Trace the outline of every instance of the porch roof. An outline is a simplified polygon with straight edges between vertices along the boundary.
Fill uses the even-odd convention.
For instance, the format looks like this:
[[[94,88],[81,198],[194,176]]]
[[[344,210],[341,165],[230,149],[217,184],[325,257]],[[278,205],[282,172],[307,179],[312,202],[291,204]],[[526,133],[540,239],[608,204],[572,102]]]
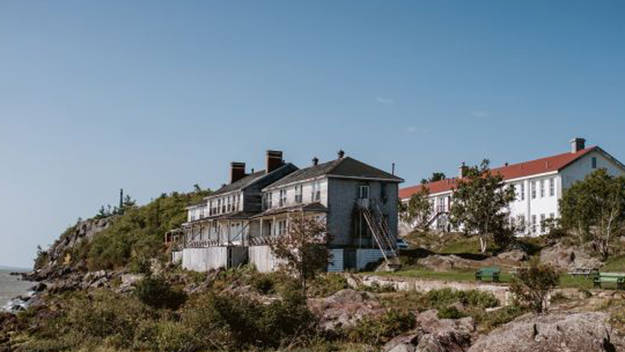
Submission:
[[[303,211],[304,212],[326,212],[329,210],[324,205],[319,202],[313,202],[315,203],[301,204],[285,207],[275,208],[269,209],[265,211],[252,216],[252,218],[255,218],[267,216],[271,216],[286,213]]]

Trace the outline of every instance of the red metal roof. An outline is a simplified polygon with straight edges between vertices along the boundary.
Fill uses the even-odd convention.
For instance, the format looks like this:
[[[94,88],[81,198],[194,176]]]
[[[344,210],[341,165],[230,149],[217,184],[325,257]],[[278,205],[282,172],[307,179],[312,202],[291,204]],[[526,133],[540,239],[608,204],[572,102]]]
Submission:
[[[598,147],[590,147],[574,153],[570,152],[534,160],[491,169],[492,173],[498,173],[502,175],[505,180],[518,178],[560,170],[584,155],[596,149]],[[400,199],[408,198],[425,186],[429,188],[431,194],[434,194],[452,190],[457,182],[457,178],[453,178],[420,185],[406,187],[399,190],[399,195]]]

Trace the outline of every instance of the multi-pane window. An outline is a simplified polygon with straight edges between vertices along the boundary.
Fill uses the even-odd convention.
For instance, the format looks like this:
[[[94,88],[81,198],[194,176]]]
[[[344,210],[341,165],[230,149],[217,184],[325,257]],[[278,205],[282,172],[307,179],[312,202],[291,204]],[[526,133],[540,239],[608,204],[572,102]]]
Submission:
[[[368,199],[369,197],[369,190],[370,190],[368,185],[363,185],[359,186],[359,199]]]
[[[536,181],[532,181],[531,184],[531,198],[534,199],[536,198]]]
[[[221,206],[222,200],[220,199],[218,199],[217,204],[217,213],[221,213],[221,209],[222,205]]]
[[[524,200],[525,198],[525,184],[522,182],[520,185],[520,200]]]
[[[287,201],[287,190],[285,189],[281,189],[279,192],[279,206],[281,207],[286,205]]]
[[[227,206],[226,202],[226,198],[225,197],[221,199],[222,209],[221,208],[221,213],[226,213],[226,206]]]
[[[531,233],[536,233],[536,222],[537,218],[536,215],[532,215],[531,218]]]
[[[311,200],[314,201],[319,201],[320,199],[321,189],[321,185],[319,181],[315,181],[312,185],[312,191]]]
[[[227,198],[227,212],[231,212],[232,210],[232,198],[233,197],[229,196]]]
[[[302,203],[303,199],[303,189],[302,185],[296,185],[295,188],[295,202],[298,203]]]
[[[591,161],[591,165],[592,169],[596,169],[597,167],[597,159],[596,157],[592,157]]]
[[[545,231],[545,222],[546,218],[545,214],[541,214],[540,217],[540,229],[541,233]]]
[[[267,205],[267,209],[271,209],[272,207],[272,193],[270,192],[266,194],[267,198],[266,197],[267,201],[266,203]]]
[[[281,220],[277,222],[277,225],[275,231],[276,231],[276,235],[282,235],[286,233],[286,220]]]
[[[437,212],[444,212],[445,210],[445,197],[439,197],[441,198],[437,198],[436,204],[437,202],[437,209],[436,207]]]
[[[545,197],[545,184],[544,180],[540,180],[540,196],[541,198]]]
[[[554,178],[550,178],[549,181],[549,194],[550,196],[554,196],[555,194],[555,180]]]

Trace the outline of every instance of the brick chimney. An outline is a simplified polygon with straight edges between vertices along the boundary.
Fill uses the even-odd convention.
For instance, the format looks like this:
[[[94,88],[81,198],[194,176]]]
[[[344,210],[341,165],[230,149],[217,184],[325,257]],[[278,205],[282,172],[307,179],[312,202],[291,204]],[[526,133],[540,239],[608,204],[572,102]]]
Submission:
[[[313,166],[314,166],[318,165],[319,159],[317,157],[313,157],[312,162]]]
[[[577,137],[570,140],[571,149],[571,153],[575,153],[581,150],[585,149],[585,140],[586,139]]]
[[[266,172],[269,173],[275,170],[284,164],[282,156],[284,156],[283,155],[282,151],[268,150],[267,149],[266,156]]]
[[[233,183],[241,179],[246,176],[245,169],[245,163],[243,162],[231,162],[230,175],[230,183]]]

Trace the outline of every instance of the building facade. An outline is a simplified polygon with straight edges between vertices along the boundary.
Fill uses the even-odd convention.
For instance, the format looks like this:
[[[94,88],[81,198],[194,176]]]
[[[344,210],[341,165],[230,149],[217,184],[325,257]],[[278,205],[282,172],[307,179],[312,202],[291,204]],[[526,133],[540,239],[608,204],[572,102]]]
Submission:
[[[518,236],[535,236],[543,234],[548,231],[545,220],[559,218],[559,201],[564,191],[574,183],[581,180],[587,175],[600,168],[604,168],[612,175],[625,175],[625,166],[598,146],[586,148],[584,138],[575,138],[570,141],[571,147],[569,152],[525,162],[507,165],[490,170],[494,174],[500,174],[504,179],[504,183],[513,186],[516,192],[516,199],[509,204],[508,210],[510,221],[514,222]],[[411,196],[425,187],[429,188],[431,202],[434,214],[429,224],[430,229],[441,231],[452,231],[448,218],[449,210],[453,201],[453,191],[458,179],[462,177],[463,166],[461,166],[458,178],[447,179],[426,184],[404,188],[399,191],[402,202],[407,202]],[[402,234],[413,230],[413,224],[400,224]]]
[[[375,261],[386,255],[385,248],[391,251],[396,244],[398,217],[397,209],[400,178],[349,157],[340,151],[337,159],[320,164],[316,157],[309,167],[298,169],[295,165],[282,161],[282,153],[278,151],[268,151],[266,157],[266,170],[246,174],[244,163],[236,162],[231,163],[231,182],[210,195],[201,203],[187,208],[188,220],[183,226],[182,265],[188,269],[203,271],[222,266],[231,266],[246,262],[252,263],[261,271],[271,271],[277,268],[279,261],[272,255],[269,244],[273,237],[283,235],[288,231],[290,220],[294,214],[315,217],[324,222],[332,239],[328,246],[333,258],[328,270],[341,271],[348,268],[361,269],[368,263]]]

